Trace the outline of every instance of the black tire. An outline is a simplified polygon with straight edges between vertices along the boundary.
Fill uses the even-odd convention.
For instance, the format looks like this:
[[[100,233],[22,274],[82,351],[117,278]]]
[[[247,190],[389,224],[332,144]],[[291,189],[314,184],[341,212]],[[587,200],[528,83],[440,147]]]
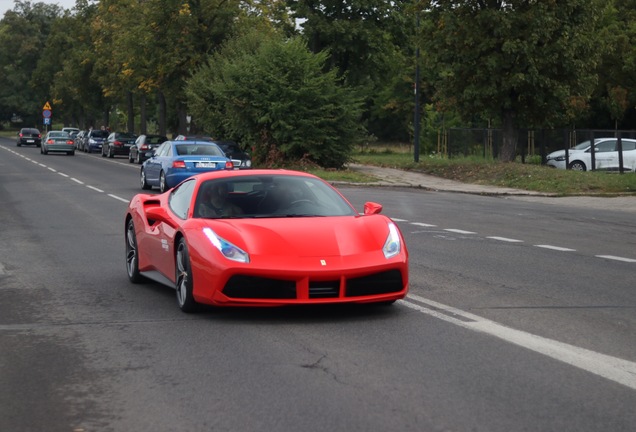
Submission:
[[[163,193],[167,191],[168,189],[166,182],[165,175],[163,171],[161,171],[160,175],[159,186],[160,192]]]
[[[147,182],[145,174],[145,170],[142,168],[140,172],[140,182],[142,190],[149,190],[153,187]]]
[[[190,260],[187,245],[184,238],[180,238],[177,248],[175,258],[175,269],[176,273],[175,278],[176,283],[175,284],[177,300],[179,306],[182,311],[186,313],[191,313],[196,311],[198,306],[193,296],[193,281]]]
[[[139,257],[134,224],[132,219],[130,219],[127,224],[126,231],[126,265],[128,278],[133,283],[137,283],[141,282],[143,278],[140,273],[138,265],[138,255]]]
[[[586,167],[584,163],[580,161],[574,161],[570,163],[569,167],[571,170],[578,171],[586,171]]]
[[[21,143],[19,142],[16,143],[17,147],[21,147]]]

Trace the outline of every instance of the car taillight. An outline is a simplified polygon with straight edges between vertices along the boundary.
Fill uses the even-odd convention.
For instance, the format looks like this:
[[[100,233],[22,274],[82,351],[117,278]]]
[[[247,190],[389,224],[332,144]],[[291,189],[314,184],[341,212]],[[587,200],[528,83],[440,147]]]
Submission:
[[[234,167],[233,162],[231,161],[226,161],[225,165],[225,169],[233,169]]]
[[[173,161],[172,168],[186,168],[186,165],[184,161],[180,160]]]
[[[144,144],[143,144],[140,149],[143,150],[149,150],[149,149],[148,145]]]
[[[115,146],[121,146],[124,144],[120,141],[114,141],[113,144]]]
[[[72,140],[67,140],[67,141],[66,143],[70,145],[74,145],[74,141]]]
[[[47,144],[53,144],[54,142],[54,140],[53,139],[49,139],[47,142]]]
[[[24,135],[21,133],[18,135],[22,138]]]

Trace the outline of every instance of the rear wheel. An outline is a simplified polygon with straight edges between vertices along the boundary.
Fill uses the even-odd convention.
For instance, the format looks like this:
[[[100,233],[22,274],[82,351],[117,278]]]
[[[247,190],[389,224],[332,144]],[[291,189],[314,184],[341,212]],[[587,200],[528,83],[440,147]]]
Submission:
[[[151,185],[149,184],[148,183],[146,177],[145,171],[142,167],[140,174],[140,179],[141,187],[143,190],[147,190],[151,189]]]
[[[176,292],[178,304],[180,308],[183,312],[190,313],[196,311],[197,305],[193,297],[193,283],[190,260],[187,245],[185,239],[181,238],[178,243],[176,255],[176,279]]]
[[[162,171],[160,174],[160,192],[163,193],[168,189],[164,172]]]
[[[586,171],[586,167],[584,163],[580,161],[572,161],[569,166],[571,170],[580,171]]]
[[[126,260],[127,274],[130,281],[134,283],[139,283],[142,279],[138,265],[138,249],[134,224],[132,219],[130,219],[127,225],[126,232]]]

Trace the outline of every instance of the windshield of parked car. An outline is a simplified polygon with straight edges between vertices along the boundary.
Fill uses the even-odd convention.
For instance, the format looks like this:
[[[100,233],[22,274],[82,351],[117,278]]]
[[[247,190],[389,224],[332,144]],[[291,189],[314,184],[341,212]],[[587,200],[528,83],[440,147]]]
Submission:
[[[97,131],[92,131],[91,133],[91,137],[103,138],[107,138],[109,134],[108,131],[103,131],[99,130]]]
[[[197,144],[191,143],[193,144],[180,144],[176,145],[176,149],[177,155],[199,155],[218,156],[225,157],[224,153],[223,153],[219,147],[215,145],[203,144],[201,143]]]
[[[195,205],[194,216],[202,218],[276,218],[299,217],[349,216],[358,214],[349,204],[334,188],[319,179],[308,177],[284,175],[267,175],[241,176],[228,179],[221,179],[209,180],[201,184]]]

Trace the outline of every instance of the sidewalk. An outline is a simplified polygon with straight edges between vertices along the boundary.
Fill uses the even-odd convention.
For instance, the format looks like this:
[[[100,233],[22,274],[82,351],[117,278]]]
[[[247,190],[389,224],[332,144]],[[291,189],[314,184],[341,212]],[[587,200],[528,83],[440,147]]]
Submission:
[[[508,197],[512,199],[588,208],[595,208],[608,210],[631,211],[636,215],[636,196],[601,197],[597,196],[580,196],[560,197],[554,194],[484,185],[468,184],[415,172],[358,164],[349,164],[348,167],[352,170],[358,171],[378,179],[378,181],[368,183],[365,185],[421,188],[429,191],[450,192],[470,194]]]

